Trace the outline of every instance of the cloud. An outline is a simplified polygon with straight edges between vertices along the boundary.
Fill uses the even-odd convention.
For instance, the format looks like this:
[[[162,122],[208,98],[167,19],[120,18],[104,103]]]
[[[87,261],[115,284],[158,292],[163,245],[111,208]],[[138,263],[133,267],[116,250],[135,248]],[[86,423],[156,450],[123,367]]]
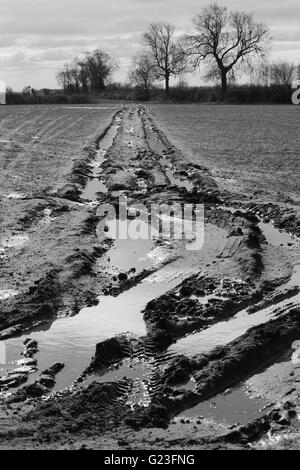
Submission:
[[[9,35],[0,35],[0,48],[8,48],[14,46],[17,42],[17,38],[13,36]]]
[[[190,0],[180,1],[166,0],[51,0],[0,0],[0,62],[2,78],[18,89],[29,82],[35,87],[55,87],[56,70],[66,61],[89,50],[99,47],[113,55],[121,64],[116,80],[125,80],[127,75],[127,67],[140,45],[140,37],[150,22],[166,20],[176,24],[178,31],[189,31],[192,27],[191,20],[208,1]],[[300,0],[263,0],[252,0],[250,5],[249,0],[220,0],[221,4],[225,4],[231,9],[255,11],[256,17],[270,25],[274,39],[273,54],[285,55],[297,61],[300,55],[300,31],[299,27],[300,7]]]
[[[278,42],[282,42],[289,41],[287,42],[296,41],[294,42],[300,41],[300,30],[298,27],[292,28],[284,28],[281,27],[277,28],[273,28],[273,40]]]
[[[41,37],[37,36],[37,38],[30,43],[29,46],[32,49],[42,49],[47,48],[55,49],[71,47],[88,47],[98,41],[97,39],[92,37],[90,38],[82,38],[74,36],[66,37],[68,38],[62,37],[52,38],[51,36],[47,36]]]

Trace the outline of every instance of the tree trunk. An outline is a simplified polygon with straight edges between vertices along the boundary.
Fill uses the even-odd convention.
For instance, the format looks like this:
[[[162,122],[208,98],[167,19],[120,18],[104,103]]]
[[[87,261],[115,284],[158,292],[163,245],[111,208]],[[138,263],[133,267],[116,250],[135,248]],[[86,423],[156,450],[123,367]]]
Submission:
[[[83,81],[82,84],[82,91],[84,94],[88,94],[88,85],[86,81]]]
[[[165,79],[165,90],[167,97],[169,94],[169,76],[170,75],[166,74]]]
[[[99,77],[98,88],[99,86],[99,91],[101,91],[105,90],[106,86],[105,88],[105,84],[103,78],[104,77]]]
[[[221,97],[222,101],[223,101],[226,95],[227,91],[227,72],[223,70],[221,72]]]

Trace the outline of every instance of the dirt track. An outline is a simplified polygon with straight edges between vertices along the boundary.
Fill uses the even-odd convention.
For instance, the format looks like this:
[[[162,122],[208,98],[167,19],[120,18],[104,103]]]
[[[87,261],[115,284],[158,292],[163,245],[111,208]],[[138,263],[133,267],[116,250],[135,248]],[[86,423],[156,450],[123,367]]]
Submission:
[[[145,107],[131,105],[117,112],[110,125],[74,162],[65,182],[58,169],[56,186],[29,197],[24,186],[24,197],[2,195],[1,208],[3,231],[1,265],[3,298],[0,302],[0,319],[3,339],[20,334],[35,339],[34,325],[39,324],[44,332],[38,346],[42,350],[57,316],[78,316],[78,339],[82,340],[80,322],[82,307],[93,306],[96,314],[107,297],[113,308],[104,321],[113,323],[113,312],[120,312],[119,321],[109,330],[100,322],[90,323],[97,341],[89,346],[96,352],[90,365],[73,384],[66,377],[67,391],[48,396],[54,385],[49,367],[54,363],[45,363],[46,371],[33,374],[22,371],[18,380],[12,364],[9,372],[15,378],[14,390],[3,371],[2,438],[5,446],[34,447],[89,446],[93,448],[117,447],[148,448],[156,440],[157,446],[225,448],[247,445],[270,430],[286,437],[286,429],[297,431],[296,415],[299,398],[297,368],[291,370],[292,343],[300,338],[299,279],[293,270],[299,261],[299,243],[290,237],[287,242],[278,243],[279,230],[268,240],[268,226],[263,226],[257,215],[268,221],[272,218],[277,226],[299,235],[299,222],[295,214],[274,205],[243,203],[242,208],[229,194],[222,194],[207,168],[186,161],[185,157],[159,129]],[[139,219],[139,205],[168,203],[205,205],[205,241],[202,249],[189,251],[185,242],[165,236],[153,240],[150,245],[112,242],[102,208],[108,204],[118,207],[119,196],[127,197],[131,220]],[[266,370],[282,357],[287,358],[288,373],[271,402],[255,423],[235,426],[201,418],[176,418],[180,413]],[[252,323],[230,327],[232,332],[218,343],[218,326],[235,318],[250,307]],[[128,334],[125,299],[130,297],[143,299],[134,305],[137,320],[133,320]],[[217,328],[214,342],[204,350],[203,343],[211,328]],[[27,356],[37,359],[39,369],[45,361],[40,353]],[[62,370],[57,376],[68,374],[73,378],[72,372]],[[143,314],[145,330],[139,325]],[[181,419],[185,424],[178,436]],[[71,365],[63,358],[67,369]]]

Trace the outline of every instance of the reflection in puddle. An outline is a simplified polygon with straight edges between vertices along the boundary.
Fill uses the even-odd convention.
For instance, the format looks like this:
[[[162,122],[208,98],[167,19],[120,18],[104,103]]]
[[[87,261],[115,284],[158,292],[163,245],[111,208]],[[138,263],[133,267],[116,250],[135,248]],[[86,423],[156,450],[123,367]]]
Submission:
[[[6,196],[5,195],[6,199],[24,199],[26,198],[26,194],[18,193],[11,193]]]
[[[146,407],[150,404],[151,398],[149,391],[150,389],[151,378],[154,371],[153,365],[149,361],[136,358],[136,359],[125,359],[120,366],[116,368],[111,368],[109,371],[102,375],[93,375],[88,379],[91,381],[96,380],[101,383],[112,382],[116,382],[125,378],[133,380],[133,387],[127,399],[127,405],[138,405]]]
[[[55,390],[60,390],[71,385],[88,365],[95,351],[96,344],[121,333],[129,331],[138,336],[143,336],[147,333],[142,311],[147,303],[180,285],[183,280],[199,271],[199,263],[205,264],[206,260],[217,255],[226,243],[226,232],[208,224],[206,228],[208,234],[204,249],[199,251],[197,256],[192,252],[171,250],[173,263],[162,266],[137,285],[115,297],[111,296],[100,296],[98,306],[82,309],[77,316],[65,318],[59,318],[48,327],[44,326],[22,335],[22,337],[9,339],[6,343],[7,357],[7,368],[12,369],[16,367],[15,363],[23,349],[23,341],[30,336],[39,343],[39,351],[36,356],[40,372],[56,362],[65,362],[65,369],[58,375]],[[153,239],[150,243],[147,239],[140,247],[130,242],[127,249],[131,250],[132,260],[136,260],[138,269],[142,269],[145,263],[155,264],[158,256],[163,256],[165,245],[153,245],[153,249],[146,253],[147,249],[152,247]],[[127,258],[126,252],[127,248],[124,249],[122,258],[118,258],[118,251],[111,250],[110,254],[116,267],[132,265],[132,261]],[[34,380],[38,374],[32,374],[29,380]],[[170,253],[167,248],[165,253]],[[179,252],[182,256],[176,256]],[[120,240],[115,242],[124,243]]]
[[[106,194],[108,191],[106,186],[103,181],[97,178],[94,178],[89,180],[83,192],[82,193],[82,199],[90,201],[96,201],[97,199],[97,194],[99,193]]]
[[[180,188],[184,188],[189,192],[193,190],[194,186],[194,184],[186,178],[181,178],[176,176],[175,172],[173,171],[172,166],[164,156],[160,160],[160,164],[164,169],[167,177],[171,185],[176,186]]]
[[[260,221],[258,226],[265,237],[268,243],[273,246],[291,246],[299,243],[299,239],[291,234],[283,230],[277,229],[271,222],[265,223],[267,222]],[[250,211],[243,209],[235,207],[225,206],[218,206],[218,209],[230,211],[233,214],[238,211],[244,213],[244,214]]]
[[[97,201],[97,194],[100,193],[106,194],[108,190],[105,184],[101,179],[100,176],[102,173],[102,165],[105,159],[106,155],[108,151],[112,146],[119,129],[121,120],[122,120],[120,116],[117,116],[106,134],[99,144],[99,148],[97,152],[96,159],[93,165],[93,178],[89,179],[89,180],[83,192],[81,197],[86,200],[93,201]]]
[[[268,223],[260,222],[258,226],[264,235],[268,243],[274,246],[289,246],[293,245],[297,242],[297,238],[290,234],[284,231],[281,231],[273,226],[272,224]]]
[[[229,299],[229,297],[221,296],[214,294],[208,294],[210,295],[205,295],[201,297],[200,296],[192,295],[190,298],[193,300],[198,300],[198,302],[204,305],[210,304],[208,303],[211,301],[215,301],[213,300],[220,301],[218,300],[228,301]]]
[[[103,258],[100,261],[98,266],[105,269],[108,272],[118,274],[122,272],[128,273],[129,270],[135,274],[140,274],[143,270],[148,269],[158,263],[154,258],[147,254],[153,249],[153,241],[149,240],[141,240],[137,241],[131,240],[121,240],[117,239]]]
[[[98,266],[108,272],[119,274],[120,272],[131,273],[135,275],[139,274],[143,271],[159,265],[169,256],[165,247],[155,247],[155,237],[151,236],[149,224],[142,220],[138,220],[139,234],[145,233],[145,237],[136,240],[130,237],[118,238],[121,233],[128,233],[129,224],[137,224],[135,220],[130,221],[128,220],[122,221],[117,219],[113,219],[106,222],[107,236],[114,240],[113,244],[106,254],[100,259]]]
[[[110,110],[117,109],[116,107],[110,106],[91,106],[88,105],[84,106],[64,106],[63,109],[76,109],[93,110]]]
[[[23,348],[23,343],[26,338],[31,337],[38,342],[39,351],[35,357],[38,361],[38,367],[40,371],[45,369],[56,362],[63,362],[66,366],[63,372],[57,376],[57,381],[54,390],[60,390],[71,385],[72,383],[90,363],[91,358],[95,351],[95,344],[130,330],[139,336],[144,336],[146,332],[146,326],[141,312],[148,302],[180,284],[185,277],[185,273],[181,272],[180,276],[172,276],[171,280],[163,273],[168,271],[168,267],[160,269],[162,276],[161,281],[151,282],[147,279],[131,289],[121,294],[117,297],[101,296],[97,306],[83,309],[78,315],[70,318],[62,318],[55,320],[47,331],[33,330],[17,338],[12,338],[6,341],[7,369],[13,370]],[[36,380],[38,373],[31,375],[30,380]]]
[[[0,243],[0,249],[3,248],[15,248],[24,245],[29,239],[30,238],[26,235],[20,235],[16,236],[13,236],[5,238],[2,239]]]
[[[54,217],[52,217],[52,210],[48,208],[47,207],[44,211],[44,215],[42,219],[40,220],[38,224],[43,227],[50,225],[51,223],[54,219]]]
[[[227,425],[233,425],[238,424],[243,425],[263,415],[265,408],[268,404],[263,397],[253,396],[243,387],[238,387],[222,394],[216,396],[209,400],[200,403],[194,407],[184,411],[181,415],[182,417],[191,418],[196,418],[198,417],[212,419],[215,421],[222,422]]]
[[[170,347],[169,351],[176,354],[184,354],[190,356],[195,354],[206,353],[218,346],[224,346],[245,333],[250,328],[268,321],[272,318],[273,308],[269,308],[250,315],[248,314],[246,309],[240,312],[233,318],[231,320],[220,322],[198,333],[189,335],[179,341]]]
[[[0,300],[5,300],[11,297],[14,297],[18,295],[18,292],[15,290],[1,290],[0,288]]]
[[[218,346],[223,346],[227,344],[246,333],[249,328],[268,322],[271,318],[275,316],[279,308],[284,308],[292,302],[294,304],[300,301],[300,294],[296,294],[292,299],[286,299],[276,304],[251,314],[248,313],[247,309],[244,309],[232,318],[226,321],[220,322],[206,329],[194,334],[186,336],[168,349],[171,353],[191,355],[209,352]],[[286,286],[295,285],[299,285],[300,266],[296,266],[293,276]]]
[[[292,344],[292,348],[293,352],[291,360],[294,366],[300,366],[300,340],[297,340]]]

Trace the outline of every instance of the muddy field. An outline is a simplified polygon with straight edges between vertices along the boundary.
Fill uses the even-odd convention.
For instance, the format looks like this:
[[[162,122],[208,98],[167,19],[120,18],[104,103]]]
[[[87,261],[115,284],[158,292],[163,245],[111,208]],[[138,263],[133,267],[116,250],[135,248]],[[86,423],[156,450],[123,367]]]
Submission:
[[[299,435],[300,279],[299,152],[296,143],[299,115],[293,107],[150,106],[110,104],[84,107],[0,107],[0,219],[1,223],[0,244],[0,415],[2,448],[195,449],[299,448]],[[122,219],[120,201],[125,205],[125,219],[132,232],[123,237],[115,233]],[[182,207],[190,207],[184,218],[185,239],[174,236],[182,227]],[[151,206],[176,205],[179,213],[167,209],[151,212]]]

